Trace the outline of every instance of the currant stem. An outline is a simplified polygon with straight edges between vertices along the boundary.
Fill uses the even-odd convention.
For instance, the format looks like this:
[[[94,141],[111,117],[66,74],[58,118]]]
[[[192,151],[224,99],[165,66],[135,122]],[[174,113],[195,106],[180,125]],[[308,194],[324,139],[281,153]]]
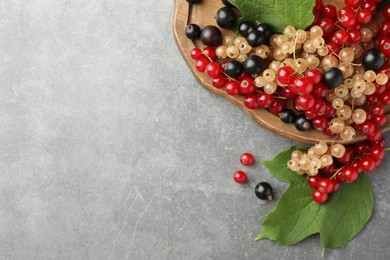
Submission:
[[[342,167],[338,169],[335,173],[330,179],[334,179],[338,173],[346,167],[347,166],[342,166]]]
[[[390,148],[385,148],[387,149],[383,149],[386,151],[390,151]]]

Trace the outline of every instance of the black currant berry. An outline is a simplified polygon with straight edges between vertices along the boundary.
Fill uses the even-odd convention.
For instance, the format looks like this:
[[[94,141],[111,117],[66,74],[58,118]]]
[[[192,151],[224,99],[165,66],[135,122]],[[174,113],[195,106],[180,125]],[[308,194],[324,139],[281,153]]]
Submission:
[[[198,4],[202,2],[202,0],[188,0],[186,1],[190,4]]]
[[[233,9],[229,7],[224,7],[220,9],[219,9],[216,16],[216,21],[218,25],[222,28],[229,29],[233,28],[237,20],[237,16]]]
[[[222,0],[222,2],[225,6],[230,7],[234,7],[234,5],[233,5],[227,0]]]
[[[247,36],[247,38],[246,38],[249,45],[253,47],[257,47],[263,44],[265,40],[264,33],[257,30],[252,30]]]
[[[310,120],[306,118],[305,114],[302,114],[296,117],[295,126],[297,130],[302,131],[306,131],[312,129],[312,124],[311,120]]]
[[[253,55],[246,59],[243,65],[244,66],[244,70],[247,74],[252,75],[259,75],[263,69],[264,64],[263,59],[256,55]]]
[[[265,23],[262,23],[258,25],[256,29],[264,34],[265,39],[268,41],[272,35],[273,33],[273,29],[269,24]]]
[[[199,26],[195,24],[191,24],[187,26],[185,30],[186,37],[192,40],[196,40],[196,39],[200,38],[201,32],[201,30]]]
[[[343,75],[340,69],[339,69],[335,67],[333,68],[331,68],[323,73],[323,76],[322,81],[329,89],[333,89],[339,86],[343,81]]]
[[[221,30],[215,26],[210,26],[212,25],[204,27],[201,33],[201,40],[204,45],[211,47],[215,47],[221,45],[222,43],[223,38]]]
[[[247,37],[248,34],[254,29],[254,25],[251,22],[247,21],[243,21],[239,24],[238,28],[238,32],[241,36],[246,37]]]
[[[243,69],[243,65],[239,62],[235,60],[230,60],[224,65],[225,69],[225,73],[229,76],[231,77],[235,77],[239,76],[242,73]]]
[[[255,194],[259,199],[263,200],[267,200],[272,201],[273,197],[273,191],[272,187],[269,183],[265,182],[261,182],[257,184],[255,188]]]
[[[372,48],[364,53],[362,57],[362,62],[365,68],[369,70],[375,70],[380,68],[384,65],[385,61],[385,56],[380,50],[376,48]]]
[[[293,110],[289,109],[286,109],[280,113],[279,114],[280,119],[285,123],[295,123],[296,119],[296,116]]]

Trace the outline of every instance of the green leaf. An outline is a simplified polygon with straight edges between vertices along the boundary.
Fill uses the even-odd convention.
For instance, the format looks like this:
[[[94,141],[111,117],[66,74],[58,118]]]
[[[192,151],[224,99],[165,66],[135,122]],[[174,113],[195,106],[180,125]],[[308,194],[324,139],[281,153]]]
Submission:
[[[344,247],[356,234],[360,232],[370,218],[373,210],[373,197],[371,184],[369,179],[365,174],[361,174],[360,178],[355,182],[350,184],[346,183],[342,184],[339,191],[331,195],[328,202],[322,205],[316,203],[311,199],[312,188],[308,185],[305,177],[300,176],[288,169],[287,164],[292,152],[297,149],[302,150],[307,150],[307,148],[301,147],[292,147],[292,148],[276,156],[273,160],[262,163],[267,166],[271,174],[278,179],[289,182],[290,185],[286,192],[282,195],[273,212],[269,213],[262,224],[262,229],[256,240],[267,238],[273,240],[277,241],[278,245],[292,245],[297,243],[309,236],[318,233],[320,234],[321,241],[323,248],[331,248]]]
[[[293,26],[297,29],[306,29],[314,20],[313,10],[316,0],[228,0],[241,11],[244,20],[248,20],[254,22],[264,22],[272,25],[275,31],[280,33],[289,25]]]

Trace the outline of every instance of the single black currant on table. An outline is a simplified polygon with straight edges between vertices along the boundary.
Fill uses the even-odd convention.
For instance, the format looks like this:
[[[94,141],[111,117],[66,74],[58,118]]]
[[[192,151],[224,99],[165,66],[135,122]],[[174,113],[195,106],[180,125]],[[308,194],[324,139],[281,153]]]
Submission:
[[[306,131],[312,129],[312,121],[306,118],[305,114],[300,114],[302,115],[297,116],[295,123],[295,126],[297,130],[302,131]]]
[[[280,119],[285,123],[295,123],[296,119],[296,115],[294,111],[290,109],[286,109],[280,113],[279,114]]]
[[[233,3],[232,5],[228,0],[222,0],[222,2],[225,6],[230,7],[234,7]]]
[[[195,24],[190,24],[186,27],[185,31],[186,37],[192,40],[194,40],[199,39],[201,34],[201,30],[199,26]]]
[[[219,9],[216,16],[216,21],[218,25],[222,28],[229,29],[233,28],[237,20],[237,16],[233,9],[229,7],[224,7],[220,9]]]
[[[238,32],[241,36],[246,37],[247,37],[250,32],[254,29],[254,27],[253,23],[252,23],[248,21],[243,21],[239,24],[238,28]]]
[[[264,66],[264,62],[263,59],[256,55],[253,55],[251,56],[245,60],[243,65],[244,69],[245,72],[250,75],[259,75],[262,71]]]
[[[243,65],[238,61],[234,60],[229,60],[224,66],[225,72],[228,76],[232,77],[236,77],[240,75],[242,73],[243,69]]]
[[[272,187],[269,183],[265,182],[261,182],[257,184],[255,188],[255,194],[259,199],[263,200],[267,200],[272,201],[273,197],[273,191]]]
[[[190,4],[198,4],[202,2],[202,0],[188,0],[186,1]]]
[[[256,28],[256,30],[257,30],[263,33],[266,40],[269,41],[270,38],[273,34],[273,29],[270,24],[264,23],[259,24]]]
[[[364,53],[362,57],[362,62],[365,68],[369,70],[375,70],[380,68],[384,65],[385,61],[385,56],[380,50],[376,48],[372,48]]]
[[[218,27],[209,25],[211,26],[208,26],[204,27],[201,33],[201,40],[204,45],[211,47],[215,47],[221,45],[222,43],[223,38],[221,30]]]
[[[343,81],[343,75],[340,69],[339,69],[335,67],[327,70],[323,73],[322,79],[322,83],[324,83],[329,89],[333,89],[339,86]]]
[[[265,42],[265,37],[263,32],[256,30],[251,30],[253,31],[249,32],[246,39],[249,45],[253,47],[257,47],[261,45]]]

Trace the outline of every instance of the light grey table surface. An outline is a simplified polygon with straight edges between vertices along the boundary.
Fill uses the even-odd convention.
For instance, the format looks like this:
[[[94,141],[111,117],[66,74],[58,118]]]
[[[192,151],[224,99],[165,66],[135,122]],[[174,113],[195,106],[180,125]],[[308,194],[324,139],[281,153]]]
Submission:
[[[239,168],[238,156],[245,151],[251,151],[258,160],[269,159],[295,143],[267,131],[259,126],[238,108],[201,87],[190,72],[175,45],[172,34],[173,1],[97,0],[57,0],[13,1],[5,0],[0,3],[0,215],[0,259],[272,259],[320,259],[321,247],[317,235],[293,247],[278,247],[271,241],[254,242],[264,216],[272,210],[276,203],[261,203],[254,195],[250,185],[239,186],[232,182],[232,173]],[[326,250],[324,259],[386,259],[390,258],[389,193],[390,178],[388,174],[389,159],[372,177],[376,201],[373,217],[364,230],[343,250]],[[288,185],[271,177],[262,166],[258,165],[247,170],[252,184],[265,180],[274,186],[277,199]]]

